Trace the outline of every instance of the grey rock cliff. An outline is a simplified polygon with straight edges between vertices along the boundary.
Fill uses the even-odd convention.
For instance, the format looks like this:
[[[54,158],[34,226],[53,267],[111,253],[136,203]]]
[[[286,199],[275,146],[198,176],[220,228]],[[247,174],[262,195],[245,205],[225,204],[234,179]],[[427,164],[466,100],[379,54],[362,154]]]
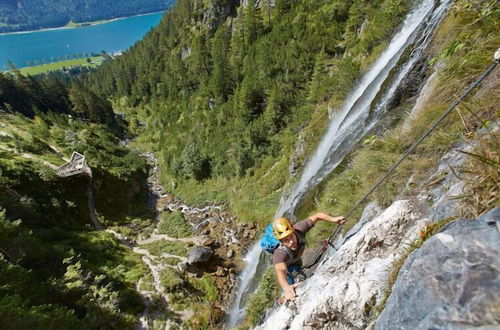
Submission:
[[[362,329],[366,327],[368,319],[365,314],[379,302],[386,288],[386,280],[393,261],[403,254],[409,243],[415,241],[424,222],[415,201],[401,200],[395,202],[388,208],[381,213],[377,206],[371,204],[364,216],[366,223],[348,234],[345,241],[334,254],[318,266],[313,276],[297,288],[298,297],[291,308],[283,306],[272,311],[266,321],[256,329],[274,330],[279,329],[336,329]]]
[[[477,220],[460,220],[447,225],[437,234],[424,243],[422,247],[410,255],[401,270],[385,308],[376,323],[376,329],[467,329],[479,327],[500,328],[500,208],[496,208]]]

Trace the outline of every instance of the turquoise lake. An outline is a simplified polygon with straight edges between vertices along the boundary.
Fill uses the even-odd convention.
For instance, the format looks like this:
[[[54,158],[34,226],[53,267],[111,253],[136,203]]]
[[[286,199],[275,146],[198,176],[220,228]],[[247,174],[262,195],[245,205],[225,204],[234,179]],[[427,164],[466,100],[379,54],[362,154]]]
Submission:
[[[17,68],[56,61],[88,55],[92,53],[99,53],[103,50],[110,54],[127,49],[144,36],[150,29],[158,24],[163,16],[163,12],[120,19],[101,24],[78,28],[71,28],[48,30],[20,33],[4,34],[0,35],[0,69],[8,70],[8,60],[12,61]]]

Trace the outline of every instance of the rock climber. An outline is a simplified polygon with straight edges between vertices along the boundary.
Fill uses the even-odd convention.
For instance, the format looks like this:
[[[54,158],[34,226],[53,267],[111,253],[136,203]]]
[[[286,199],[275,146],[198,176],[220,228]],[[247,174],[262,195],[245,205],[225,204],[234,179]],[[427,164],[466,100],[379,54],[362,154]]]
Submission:
[[[278,282],[284,292],[284,297],[280,298],[279,302],[283,303],[287,300],[294,300],[296,296],[295,289],[301,282],[295,283],[295,278],[306,279],[302,271],[302,255],[305,249],[305,236],[308,231],[313,228],[317,221],[322,221],[336,223],[340,225],[345,224],[345,219],[343,216],[333,217],[325,213],[321,212],[313,215],[308,218],[293,225],[287,218],[278,218],[272,223],[273,233],[280,242],[279,247],[274,250],[273,256],[273,260]]]

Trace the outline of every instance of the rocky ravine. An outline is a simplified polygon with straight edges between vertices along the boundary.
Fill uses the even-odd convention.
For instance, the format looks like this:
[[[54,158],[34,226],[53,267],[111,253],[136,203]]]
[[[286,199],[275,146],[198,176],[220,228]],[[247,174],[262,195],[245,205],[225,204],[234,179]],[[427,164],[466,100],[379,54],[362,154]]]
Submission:
[[[256,236],[256,228],[255,224],[238,223],[228,210],[220,205],[207,205],[200,207],[189,206],[176,197],[166,193],[164,188],[158,183],[157,176],[158,167],[154,165],[152,173],[148,179],[149,188],[156,196],[155,207],[158,212],[171,211],[182,212],[186,220],[193,228],[194,237],[179,240],[191,241],[194,246],[189,257],[192,261],[179,266],[181,270],[194,273],[208,273],[215,276],[219,292],[219,300],[223,309],[227,309],[230,299],[231,289],[236,285],[236,275],[241,257],[251,245]],[[196,262],[196,248],[205,247],[213,251],[211,255],[206,262]],[[162,235],[158,235],[155,229],[148,240],[161,238]],[[139,236],[140,242],[145,242],[148,238]],[[148,159],[154,162],[152,155],[148,154]]]
[[[159,184],[157,177],[158,168],[153,154],[148,153],[144,155],[152,165],[152,172],[148,179],[151,207],[154,207],[158,215],[155,220],[154,229],[138,233],[136,238],[126,237],[110,229],[106,230],[139,255],[150,271],[150,279],[141,279],[137,285],[137,289],[142,295],[146,305],[146,309],[139,319],[138,329],[146,329],[152,326],[156,328],[160,320],[167,328],[175,322],[185,322],[194,315],[191,310],[177,311],[171,308],[168,294],[162,286],[160,272],[164,269],[170,267],[188,276],[198,277],[208,274],[212,275],[218,290],[217,308],[223,311],[227,310],[231,297],[231,291],[236,285],[239,256],[244,253],[255,237],[256,229],[254,225],[237,223],[230,213],[219,205],[208,205],[201,207],[195,207],[187,205],[179,199],[165,192],[164,188]],[[185,219],[193,228],[193,235],[185,238],[177,238],[159,233],[158,228],[160,222],[159,215],[163,212],[182,212]],[[144,247],[148,244],[162,240],[186,243],[191,249],[188,257],[164,253],[159,256],[151,253]],[[162,258],[177,258],[180,262],[176,265],[164,263]],[[157,308],[159,302],[163,307]]]

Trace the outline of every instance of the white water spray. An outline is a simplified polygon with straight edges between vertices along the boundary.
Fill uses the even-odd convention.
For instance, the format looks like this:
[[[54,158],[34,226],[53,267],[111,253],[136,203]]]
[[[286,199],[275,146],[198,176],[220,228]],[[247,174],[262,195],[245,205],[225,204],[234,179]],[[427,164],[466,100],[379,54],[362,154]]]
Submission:
[[[239,283],[237,293],[231,309],[229,315],[229,319],[227,324],[228,328],[232,328],[238,324],[243,319],[245,311],[246,306],[242,305],[242,298],[249,288],[252,281],[256,273],[257,267],[259,263],[261,252],[261,248],[257,241],[252,247],[243,259],[245,266],[243,271],[239,277]]]

